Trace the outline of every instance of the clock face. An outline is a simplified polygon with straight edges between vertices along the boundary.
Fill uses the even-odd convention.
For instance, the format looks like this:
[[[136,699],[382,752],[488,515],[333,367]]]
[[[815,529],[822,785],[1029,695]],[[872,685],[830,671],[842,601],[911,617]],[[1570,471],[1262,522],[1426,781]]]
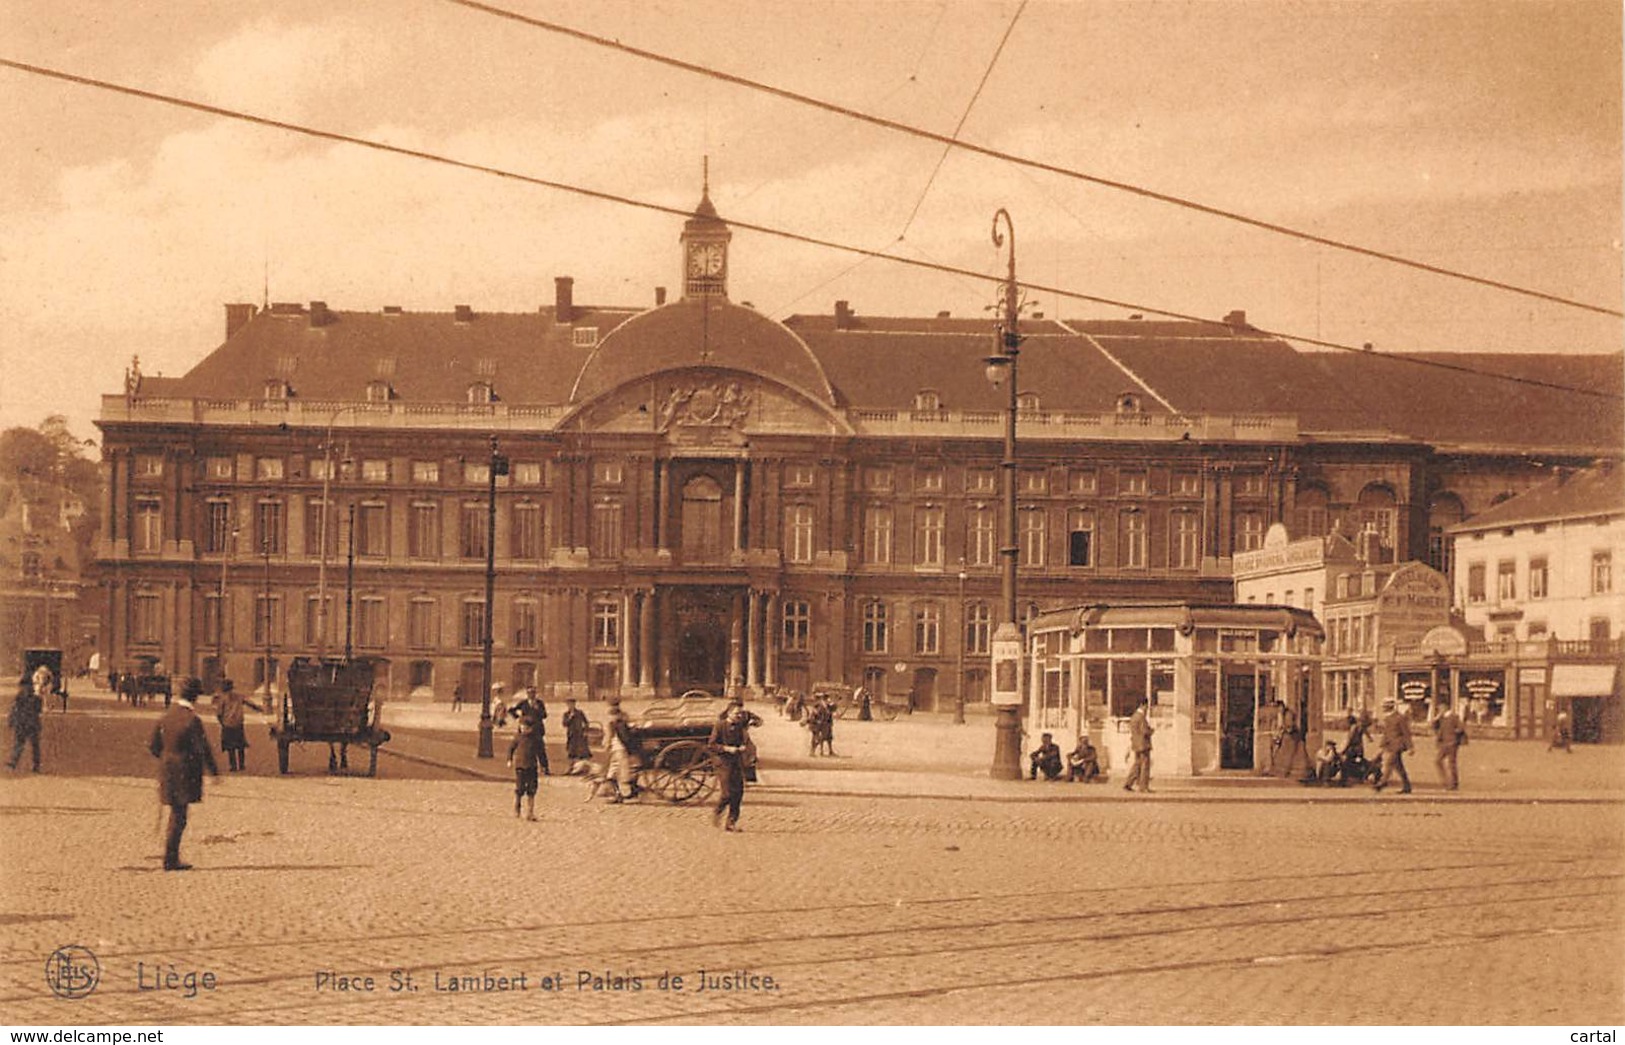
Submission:
[[[703,244],[692,248],[689,261],[690,274],[694,276],[718,276],[722,272],[724,260],[723,247],[719,244]]]

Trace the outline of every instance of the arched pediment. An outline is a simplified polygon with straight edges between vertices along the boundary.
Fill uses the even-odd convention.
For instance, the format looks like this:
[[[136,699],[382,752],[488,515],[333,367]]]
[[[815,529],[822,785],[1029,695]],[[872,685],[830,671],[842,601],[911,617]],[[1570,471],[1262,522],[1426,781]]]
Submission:
[[[676,445],[741,445],[754,435],[826,436],[851,433],[843,414],[795,389],[752,373],[716,367],[689,367],[635,378],[582,405],[560,423],[561,430],[603,433],[660,435]]]

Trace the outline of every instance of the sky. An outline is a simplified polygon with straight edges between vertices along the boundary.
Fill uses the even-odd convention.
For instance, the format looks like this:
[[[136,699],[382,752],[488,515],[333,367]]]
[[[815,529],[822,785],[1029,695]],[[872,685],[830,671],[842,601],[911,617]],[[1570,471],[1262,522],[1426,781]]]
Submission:
[[[1347,254],[1084,182],[939,145],[440,0],[146,0],[0,0],[0,57],[668,206],[691,209],[709,156],[710,194],[722,217],[987,274],[981,281],[737,230],[731,247],[730,294],[773,317],[827,312],[843,298],[861,315],[983,315],[1008,258],[989,238],[994,211],[1011,213],[1020,279],[1144,307],[1217,318],[1237,308],[1262,328],[1390,351],[1607,352],[1621,348],[1621,319]],[[1621,7],[1617,2],[1281,0],[998,2],[615,0],[500,0],[510,10],[982,145],[1406,257],[1617,310],[1622,307]],[[334,309],[529,311],[552,302],[554,276],[574,276],[577,303],[647,307],[657,286],[680,286],[679,218],[0,68],[0,429],[65,413],[77,434],[92,438],[101,394],[117,393],[133,355],[147,374],[182,375],[223,340],[225,302],[325,301]],[[1036,309],[1068,319],[1119,317],[1127,311],[1035,290]]]

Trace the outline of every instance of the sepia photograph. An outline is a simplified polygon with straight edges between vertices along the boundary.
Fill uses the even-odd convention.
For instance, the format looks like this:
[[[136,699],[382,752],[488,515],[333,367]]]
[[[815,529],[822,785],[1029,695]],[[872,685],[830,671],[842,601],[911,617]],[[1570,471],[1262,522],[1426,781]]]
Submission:
[[[156,1043],[207,1028],[304,1028],[377,1040],[399,1028],[830,1028],[1172,1028],[1213,1039],[1521,1028],[1551,1042],[1611,1042],[1625,1015],[1625,158],[1618,0],[132,0],[0,0],[0,660],[7,710],[0,804],[0,1014],[14,1041]]]

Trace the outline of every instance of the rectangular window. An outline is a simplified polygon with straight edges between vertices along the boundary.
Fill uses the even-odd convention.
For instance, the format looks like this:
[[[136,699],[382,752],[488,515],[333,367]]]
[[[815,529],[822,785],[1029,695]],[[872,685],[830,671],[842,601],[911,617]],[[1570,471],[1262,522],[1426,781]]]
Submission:
[[[1234,550],[1240,552],[1262,549],[1265,529],[1265,515],[1259,512],[1240,512],[1235,515],[1236,527]]]
[[[1592,561],[1592,577],[1591,590],[1593,594],[1605,594],[1613,592],[1612,571],[1612,558],[1611,551],[1593,552]]]
[[[261,481],[275,481],[282,480],[285,476],[285,463],[283,458],[277,457],[260,457],[255,459],[255,479]]]
[[[916,486],[919,491],[935,492],[940,491],[944,488],[943,483],[943,470],[938,467],[923,467],[916,471]]]
[[[786,600],[783,609],[783,650],[790,652],[807,652],[810,648],[810,604],[803,600]]]
[[[513,484],[521,486],[543,486],[543,466],[541,462],[514,462],[511,468]]]
[[[513,644],[516,649],[532,651],[540,648],[540,617],[537,603],[529,599],[517,599],[512,604],[511,612],[512,620]]]
[[[786,530],[785,547],[790,563],[811,563],[814,557],[814,510],[811,505],[790,505],[786,514]]]
[[[484,503],[466,502],[461,506],[459,533],[459,558],[474,560],[485,560],[487,553],[487,532],[488,526],[487,507]]]
[[[996,471],[991,468],[974,468],[966,470],[965,487],[967,493],[992,493],[997,490]]]
[[[383,557],[388,555],[388,531],[387,508],[384,503],[364,503],[357,506],[354,521],[356,529],[354,538],[356,555],[366,557]]]
[[[235,463],[233,458],[229,456],[212,456],[207,458],[205,469],[206,477],[212,480],[221,480],[228,481],[234,478],[235,472],[234,467]]]
[[[965,611],[965,652],[972,655],[979,654],[986,654],[990,653],[991,613],[989,605],[984,602],[974,602],[967,605]]]
[[[791,464],[786,467],[784,483],[786,487],[803,488],[809,488],[813,486],[815,481],[815,466],[808,464]]]
[[[365,596],[357,600],[354,626],[355,630],[355,645],[364,648],[383,648],[386,644],[388,635],[386,605],[385,599],[380,596]]]
[[[888,467],[873,467],[864,469],[864,488],[871,491],[889,491],[893,488],[894,478],[892,469]]]
[[[514,505],[512,510],[511,557],[517,560],[534,561],[542,559],[544,543],[543,511],[541,505],[529,502],[522,502]]]
[[[877,600],[870,600],[864,604],[862,613],[863,621],[863,652],[868,653],[886,653],[889,648],[889,632],[888,609],[884,602]]]
[[[432,502],[412,502],[408,522],[408,551],[411,558],[418,559],[439,559],[441,552],[439,517],[439,504]]]
[[[1470,563],[1467,572],[1467,604],[1481,604],[1485,602],[1487,597],[1486,586],[1486,566],[1482,563]]]
[[[259,592],[255,598],[255,611],[252,643],[255,647],[278,646],[282,644],[282,617],[281,596],[273,594],[269,596]]]
[[[260,554],[282,554],[285,549],[282,506],[281,501],[261,501],[256,504],[256,535],[255,550]]]
[[[157,478],[163,475],[164,457],[158,454],[136,454],[134,461],[134,472],[137,477],[146,478]]]
[[[223,617],[222,610],[223,602],[219,591],[205,593],[202,608],[202,619],[201,624],[202,642],[205,646],[216,647],[224,645],[221,629]]]
[[[326,527],[325,536],[328,558],[333,558],[336,552],[339,535],[339,521],[329,512],[325,519],[323,513],[323,501],[319,498],[308,498],[304,517],[305,529],[305,544],[306,554],[315,557],[320,557],[324,534],[323,530],[324,522]]]
[[[602,600],[593,603],[593,649],[605,651],[619,649],[621,640],[620,615],[620,604],[615,601]]]
[[[1532,641],[1545,639],[1548,635],[1548,626],[1546,622],[1542,621],[1530,621],[1527,626],[1527,638]]]
[[[1604,617],[1594,617],[1588,621],[1588,639],[1593,642],[1598,643],[1608,642],[1612,636],[1610,619]]]
[[[620,486],[624,480],[624,473],[623,464],[618,461],[600,461],[595,464],[593,472],[593,484],[604,486]]]
[[[337,471],[332,460],[324,458],[311,458],[307,465],[308,477],[312,480],[331,480],[337,477]]]
[[[134,526],[131,537],[133,551],[139,553],[156,553],[162,550],[162,504],[159,500],[142,498],[135,502]]]
[[[1132,496],[1145,495],[1148,489],[1148,477],[1145,471],[1136,470],[1132,471],[1123,471],[1120,475],[1120,482],[1119,493]]]
[[[934,655],[940,653],[941,607],[935,603],[926,603],[915,607],[915,628],[914,653],[922,655]]]
[[[1529,565],[1528,594],[1530,599],[1542,599],[1547,597],[1548,591],[1548,569],[1547,560],[1543,557],[1531,559]]]
[[[1122,512],[1119,517],[1119,565],[1126,568],[1142,568],[1146,566],[1147,545],[1145,513],[1136,509],[1130,509]]]
[[[1075,509],[1069,512],[1068,521],[1068,565],[1075,567],[1087,567],[1093,565],[1094,513],[1087,510]]]
[[[623,509],[621,504],[614,502],[596,504],[592,505],[592,525],[590,554],[595,558],[617,559],[622,556],[623,518]]]
[[[490,478],[490,467],[488,461],[477,462],[471,461],[465,461],[463,465],[463,480],[465,484],[474,485],[487,485]]]
[[[1199,474],[1191,472],[1177,472],[1173,478],[1173,495],[1181,497],[1192,497],[1199,496],[1201,491],[1201,480]]]
[[[412,461],[412,483],[417,484],[438,484],[440,480],[440,463],[436,461]]]
[[[1515,574],[1516,566],[1515,562],[1508,560],[1502,560],[1497,563],[1497,596],[1498,602],[1510,602],[1516,600],[1516,593]]]
[[[381,483],[388,482],[390,477],[390,462],[386,459],[364,459],[362,463],[362,481],[370,483]]]
[[[420,597],[412,599],[408,606],[408,642],[411,647],[417,649],[430,649],[436,646],[438,639],[438,622],[437,603],[432,598]]]
[[[1094,494],[1098,488],[1098,475],[1095,469],[1072,469],[1069,474],[1069,491],[1075,494]]]
[[[1185,569],[1196,569],[1200,566],[1201,548],[1200,515],[1193,511],[1179,511],[1173,513],[1173,563],[1176,568]]]
[[[320,612],[321,602],[315,594],[306,596],[304,611],[304,638],[307,646],[315,647],[322,644],[321,632],[323,623]],[[336,628],[335,605],[334,596],[328,595],[325,600],[327,605],[326,624],[326,644],[332,644]]]
[[[1237,492],[1242,495],[1249,496],[1262,496],[1266,489],[1266,479],[1264,475],[1255,473],[1239,475],[1236,482]]]
[[[940,567],[944,561],[944,512],[942,508],[931,506],[916,509],[915,563],[918,565]]]
[[[1040,508],[1025,508],[1020,511],[1020,563],[1024,566],[1037,568],[1045,566],[1047,561],[1047,512]]]
[[[968,565],[984,566],[993,565],[996,560],[997,546],[995,513],[992,508],[971,508],[966,512],[967,524],[966,559]]]
[[[485,607],[483,602],[473,599],[462,602],[459,636],[460,645],[465,648],[482,648],[484,643]]]
[[[158,643],[163,635],[162,598],[158,592],[137,592],[132,599],[131,612],[131,632],[130,641],[143,644]]]
[[[882,506],[870,506],[865,510],[864,523],[864,557],[866,563],[874,565],[889,564],[892,560],[893,530],[893,520],[891,508]]]
[[[1048,472],[1043,469],[1023,469],[1020,473],[1020,480],[1019,489],[1021,493],[1030,495],[1046,493],[1048,488]]]

